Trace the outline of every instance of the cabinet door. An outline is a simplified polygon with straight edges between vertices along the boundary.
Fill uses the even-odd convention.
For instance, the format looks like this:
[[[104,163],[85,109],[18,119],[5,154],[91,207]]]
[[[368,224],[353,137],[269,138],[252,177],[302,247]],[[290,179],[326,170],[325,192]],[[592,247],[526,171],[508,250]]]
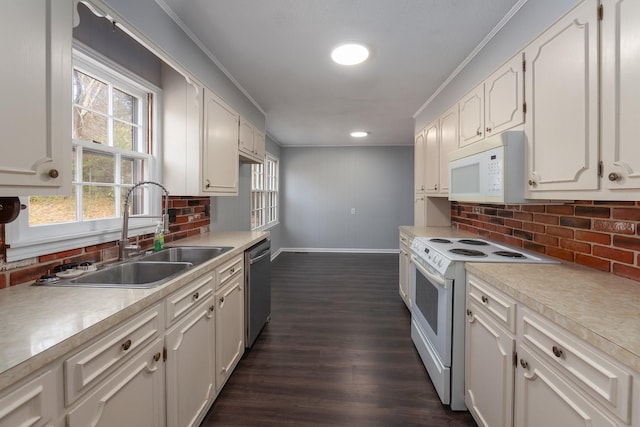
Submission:
[[[399,292],[401,297],[405,303],[407,307],[411,310],[410,296],[410,255],[406,246],[400,243],[399,262]]]
[[[163,341],[159,338],[156,342],[141,351],[120,369],[110,376],[108,380],[84,400],[67,413],[67,427],[110,427],[117,426],[160,427],[165,426],[165,420],[164,365],[162,359]]]
[[[215,350],[216,354],[216,381],[217,389],[220,390],[225,383],[244,352],[244,302],[243,275],[237,274],[226,286],[216,292],[216,331],[215,338],[216,346]]]
[[[167,424],[175,427],[198,426],[216,393],[215,382],[215,308],[213,294],[209,299],[202,302],[182,320],[166,334],[167,357],[166,368]]]
[[[254,132],[254,147],[256,160],[263,164],[266,153],[265,134],[255,129]]]
[[[449,161],[448,154],[458,148],[458,105],[456,104],[440,117],[440,145],[439,154],[440,158],[439,163],[439,194],[448,195],[449,191],[449,178],[448,169]]]
[[[425,193],[433,194],[438,192],[439,188],[440,168],[439,143],[439,125],[437,121],[425,129],[425,157],[426,161],[425,166]]]
[[[241,115],[240,119],[239,142],[239,149],[244,152],[251,154],[254,154],[254,128],[252,124],[245,120]]]
[[[460,147],[476,142],[484,138],[484,83],[476,87],[463,98],[459,103],[460,125],[460,130],[459,143]]]
[[[0,29],[0,51],[3,63],[0,87],[0,128],[2,132],[2,154],[0,158],[0,196],[10,196],[44,194],[69,194],[71,190],[71,142],[72,70],[71,51],[73,8],[75,2],[68,0],[22,0],[18,1],[4,1],[0,7],[4,22]]]
[[[416,193],[420,193],[424,192],[425,188],[425,174],[425,148],[424,131],[419,132],[415,137],[414,156],[414,184]]]
[[[527,161],[530,198],[535,198],[537,192],[561,190],[593,190],[598,188],[598,39],[597,0],[585,0],[546,31],[525,49],[526,68],[525,87],[528,115],[525,127],[527,142]],[[548,192],[536,197],[550,197]]]
[[[492,427],[506,427],[511,425],[513,413],[513,377],[514,373],[513,356],[515,349],[515,338],[506,329],[499,326],[491,320],[489,315],[478,306],[468,300],[467,307],[467,318],[465,336],[465,402],[479,426]]]
[[[602,82],[602,137],[601,141],[604,178],[603,187],[610,189],[640,189],[640,145],[635,127],[639,118],[640,104],[640,46],[637,42],[640,38],[640,3],[632,0],[603,0],[604,14],[602,24]],[[632,200],[638,200],[636,194]]]
[[[18,388],[7,393],[0,397],[0,427],[30,426],[53,426],[57,415],[56,396],[60,393],[61,385],[56,382],[55,372],[52,370],[48,370]]]
[[[524,122],[524,116],[523,107],[524,101],[523,60],[522,55],[517,55],[491,75],[485,82],[485,128],[486,136],[499,133],[521,124]]]
[[[203,137],[204,141],[203,176],[202,188],[204,192],[222,195],[237,195],[238,189],[239,160],[238,149],[239,115],[211,92],[209,89],[205,89],[204,98],[204,128]]]
[[[540,427],[557,426],[570,427],[575,426],[604,427],[611,427],[621,425],[608,417],[589,401],[576,391],[576,387],[562,378],[545,363],[540,360],[525,346],[519,345],[517,350],[518,358],[518,366],[516,370],[515,395],[515,412],[514,425],[520,427]]]

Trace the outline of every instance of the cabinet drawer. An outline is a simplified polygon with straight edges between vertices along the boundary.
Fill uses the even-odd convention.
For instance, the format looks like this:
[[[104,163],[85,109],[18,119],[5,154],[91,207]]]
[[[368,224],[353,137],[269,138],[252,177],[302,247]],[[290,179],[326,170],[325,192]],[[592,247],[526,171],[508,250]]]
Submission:
[[[515,333],[516,317],[516,302],[510,297],[490,285],[484,281],[470,274],[467,274],[467,297],[469,301],[474,301],[494,319],[501,325],[508,329],[510,332]]]
[[[161,306],[157,305],[126,321],[91,344],[64,361],[65,399],[67,405],[71,404],[81,395],[105,377],[115,366],[119,365],[141,348],[155,339],[163,329]]]
[[[202,276],[170,295],[166,300],[166,324],[168,328],[176,319],[181,317],[200,302],[203,301],[213,294],[214,285],[214,278],[213,271]]]
[[[56,397],[60,390],[58,389],[60,380],[56,375],[55,369],[49,369],[30,380],[25,384],[19,386],[13,390],[0,396],[0,427],[33,426],[52,425],[53,421],[57,414]]]
[[[628,370],[594,347],[553,323],[528,309],[524,308],[518,314],[518,333],[520,342],[530,347],[540,354],[542,360],[551,365],[626,423],[630,422],[632,374]]]
[[[217,279],[216,284],[216,289],[220,288],[226,284],[232,277],[239,273],[243,271],[244,258],[243,255],[240,255],[220,266],[216,270]]]
[[[399,238],[400,244],[403,245],[410,246],[412,242],[409,236],[405,234],[401,233],[400,232]]]

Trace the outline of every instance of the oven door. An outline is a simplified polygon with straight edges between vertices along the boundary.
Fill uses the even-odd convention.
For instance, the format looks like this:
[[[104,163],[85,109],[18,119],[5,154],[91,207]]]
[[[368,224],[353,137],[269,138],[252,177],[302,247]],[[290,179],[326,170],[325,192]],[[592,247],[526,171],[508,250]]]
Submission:
[[[451,367],[452,314],[453,308],[453,280],[445,278],[417,257],[412,256],[412,319],[417,325],[422,333],[429,342],[430,346],[436,351],[441,363],[446,367]]]

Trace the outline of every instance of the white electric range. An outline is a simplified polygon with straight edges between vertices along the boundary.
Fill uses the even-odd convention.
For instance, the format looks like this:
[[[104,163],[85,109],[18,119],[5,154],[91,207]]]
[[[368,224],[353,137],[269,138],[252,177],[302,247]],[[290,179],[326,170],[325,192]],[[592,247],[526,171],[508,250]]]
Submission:
[[[411,336],[439,396],[442,402],[449,405],[452,410],[467,410],[464,400],[464,341],[466,278],[464,262],[537,263],[558,263],[548,258],[477,238],[442,238],[416,237],[412,243],[412,276],[411,291],[412,311]]]

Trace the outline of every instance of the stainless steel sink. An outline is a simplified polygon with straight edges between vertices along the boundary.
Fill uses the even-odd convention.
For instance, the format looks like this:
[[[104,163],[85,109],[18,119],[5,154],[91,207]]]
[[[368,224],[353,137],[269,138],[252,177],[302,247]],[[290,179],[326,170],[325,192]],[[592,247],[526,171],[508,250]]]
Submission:
[[[149,262],[131,261],[116,265],[66,281],[62,281],[55,284],[61,286],[103,287],[116,288],[152,288],[160,285],[166,282],[176,275],[183,272],[194,265],[188,262]]]
[[[137,261],[144,262],[151,261],[174,262],[188,262],[196,265],[205,262],[218,256],[232,249],[232,247],[204,247],[191,246],[187,247],[173,247],[141,257]]]

